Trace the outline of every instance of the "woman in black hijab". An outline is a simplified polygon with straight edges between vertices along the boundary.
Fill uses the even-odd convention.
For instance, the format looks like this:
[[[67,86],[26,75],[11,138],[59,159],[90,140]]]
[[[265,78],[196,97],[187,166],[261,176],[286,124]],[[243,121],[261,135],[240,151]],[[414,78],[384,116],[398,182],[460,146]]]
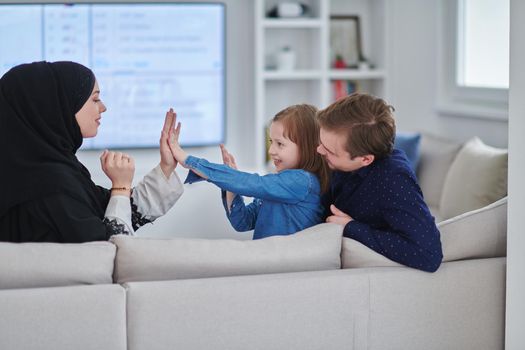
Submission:
[[[104,151],[101,157],[102,168],[113,184],[110,191],[94,184],[87,169],[78,160],[75,154],[82,143],[83,137],[94,137],[100,124],[101,115],[106,109],[99,96],[98,84],[92,70],[73,62],[37,62],[15,66],[0,79],[0,181],[3,185],[0,195],[0,241],[21,242],[83,242],[108,239],[111,235],[119,233],[132,234],[140,226],[164,214],[182,194],[182,185],[174,170],[176,166],[167,145],[167,132],[174,122],[172,114],[168,112],[161,138],[161,163],[153,170],[132,190],[131,185],[134,173],[134,162],[130,157],[118,152]]]

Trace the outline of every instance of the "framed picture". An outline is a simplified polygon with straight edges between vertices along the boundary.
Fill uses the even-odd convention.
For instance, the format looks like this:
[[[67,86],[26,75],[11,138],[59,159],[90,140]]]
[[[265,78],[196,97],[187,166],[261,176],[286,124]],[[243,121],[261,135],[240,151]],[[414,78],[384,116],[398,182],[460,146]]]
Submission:
[[[344,62],[345,68],[357,68],[360,61],[365,61],[361,47],[361,33],[359,17],[354,15],[348,16],[331,16],[330,21],[330,35],[331,65],[338,68],[341,67],[341,62]],[[335,65],[336,61],[340,64]]]

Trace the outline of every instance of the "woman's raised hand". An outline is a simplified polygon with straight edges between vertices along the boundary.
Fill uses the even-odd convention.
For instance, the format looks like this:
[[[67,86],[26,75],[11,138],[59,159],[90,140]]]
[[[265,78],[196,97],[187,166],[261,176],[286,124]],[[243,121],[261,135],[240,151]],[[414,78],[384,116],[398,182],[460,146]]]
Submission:
[[[235,159],[231,153],[230,154],[224,145],[225,144],[220,144],[220,147],[223,160],[223,164],[227,165],[230,167],[234,169],[238,169],[236,164]]]
[[[133,158],[121,152],[116,152],[105,150],[100,157],[101,165],[102,169],[112,182],[112,188],[117,189],[129,195],[135,171],[135,163]]]
[[[161,156],[160,166],[163,172],[168,179],[177,166],[177,162],[172,153],[168,142],[170,131],[176,123],[177,116],[171,107],[166,113],[164,125],[161,133],[160,144],[160,158]]]

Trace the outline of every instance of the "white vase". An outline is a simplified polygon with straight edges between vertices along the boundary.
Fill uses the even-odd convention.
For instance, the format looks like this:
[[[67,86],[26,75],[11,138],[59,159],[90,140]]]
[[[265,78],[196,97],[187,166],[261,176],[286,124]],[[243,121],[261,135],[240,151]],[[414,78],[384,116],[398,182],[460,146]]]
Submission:
[[[296,63],[296,55],[295,51],[291,50],[282,50],[278,52],[277,57],[277,69],[282,70],[291,70],[295,69]]]

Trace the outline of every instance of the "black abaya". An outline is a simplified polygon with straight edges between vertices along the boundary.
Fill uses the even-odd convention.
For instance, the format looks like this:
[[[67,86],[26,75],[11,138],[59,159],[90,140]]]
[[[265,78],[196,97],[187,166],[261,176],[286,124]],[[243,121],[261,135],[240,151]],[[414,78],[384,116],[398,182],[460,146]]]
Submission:
[[[75,153],[82,143],[82,136],[75,115],[91,95],[96,79],[88,68],[72,62],[36,62],[15,67],[6,73],[0,80],[0,182],[3,186],[0,196],[0,241],[22,242],[35,241],[60,242],[82,242],[107,239],[114,231],[103,222],[105,209],[109,200],[109,191],[96,186],[92,181],[89,172],[77,159]]]

